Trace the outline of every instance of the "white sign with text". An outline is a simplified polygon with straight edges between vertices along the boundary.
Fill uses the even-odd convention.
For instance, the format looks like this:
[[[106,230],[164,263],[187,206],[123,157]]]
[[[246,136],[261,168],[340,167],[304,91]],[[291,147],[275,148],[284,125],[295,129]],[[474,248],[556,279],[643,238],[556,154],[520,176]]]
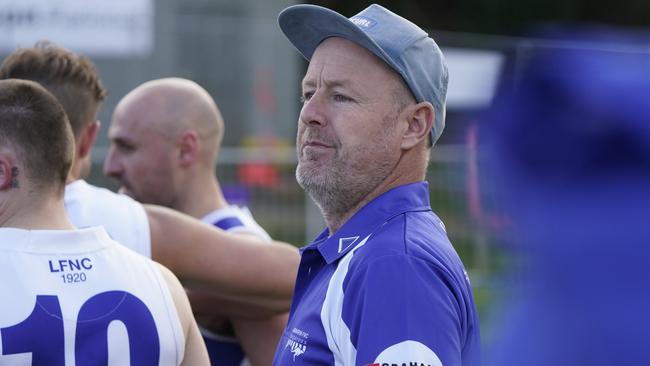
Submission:
[[[0,52],[11,52],[17,47],[28,47],[41,40],[49,40],[61,46],[86,55],[98,56],[146,56],[151,52],[153,40],[153,0],[147,0],[11,0],[0,0]]]

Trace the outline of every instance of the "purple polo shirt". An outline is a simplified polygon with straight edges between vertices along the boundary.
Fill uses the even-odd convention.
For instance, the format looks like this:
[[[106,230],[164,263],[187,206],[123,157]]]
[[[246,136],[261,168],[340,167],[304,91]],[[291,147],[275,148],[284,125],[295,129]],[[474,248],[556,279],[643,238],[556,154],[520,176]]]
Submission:
[[[462,263],[448,239],[442,221],[431,211],[427,182],[420,182],[394,188],[373,200],[360,210],[329,238],[327,229],[312,243],[303,249],[289,321],[276,351],[274,362],[275,366],[298,365],[400,365],[475,365],[479,358],[479,325],[471,287]]]

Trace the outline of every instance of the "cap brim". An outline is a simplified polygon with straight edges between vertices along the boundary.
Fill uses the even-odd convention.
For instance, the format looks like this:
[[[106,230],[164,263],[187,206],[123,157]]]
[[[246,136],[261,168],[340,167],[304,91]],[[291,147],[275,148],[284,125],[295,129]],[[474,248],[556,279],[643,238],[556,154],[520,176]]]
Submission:
[[[336,12],[326,8],[314,5],[302,4],[288,7],[279,14],[278,20],[281,30],[298,51],[309,61],[315,50],[322,41],[330,37],[341,37],[356,43],[370,51],[385,62],[399,73],[399,68],[375,42],[347,18]]]

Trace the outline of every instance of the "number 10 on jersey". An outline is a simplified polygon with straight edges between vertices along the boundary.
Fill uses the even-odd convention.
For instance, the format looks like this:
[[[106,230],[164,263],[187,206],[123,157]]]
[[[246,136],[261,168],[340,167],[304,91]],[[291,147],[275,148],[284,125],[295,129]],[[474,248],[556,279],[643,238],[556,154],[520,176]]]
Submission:
[[[96,295],[88,299],[81,307],[77,316],[74,344],[75,366],[108,365],[108,328],[111,322],[116,321],[122,322],[127,331],[129,340],[130,365],[158,366],[160,355],[160,344],[154,319],[146,305],[134,295],[123,291],[108,291]],[[20,323],[0,329],[0,337],[2,341],[2,355],[32,353],[32,366],[65,366],[65,343],[64,322],[58,297],[50,295],[38,295],[32,313]]]

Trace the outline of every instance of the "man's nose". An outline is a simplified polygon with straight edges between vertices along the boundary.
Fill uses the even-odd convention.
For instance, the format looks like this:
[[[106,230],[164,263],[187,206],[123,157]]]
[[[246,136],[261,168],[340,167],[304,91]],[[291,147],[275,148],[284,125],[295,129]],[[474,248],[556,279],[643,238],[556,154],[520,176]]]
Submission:
[[[305,101],[302,107],[299,118],[300,122],[310,126],[315,127],[319,126],[322,127],[327,124],[326,107],[326,101],[321,91],[316,91],[309,99]]]
[[[104,175],[114,177],[120,174],[122,169],[114,147],[111,146],[106,157],[104,161],[103,167],[103,171]]]

